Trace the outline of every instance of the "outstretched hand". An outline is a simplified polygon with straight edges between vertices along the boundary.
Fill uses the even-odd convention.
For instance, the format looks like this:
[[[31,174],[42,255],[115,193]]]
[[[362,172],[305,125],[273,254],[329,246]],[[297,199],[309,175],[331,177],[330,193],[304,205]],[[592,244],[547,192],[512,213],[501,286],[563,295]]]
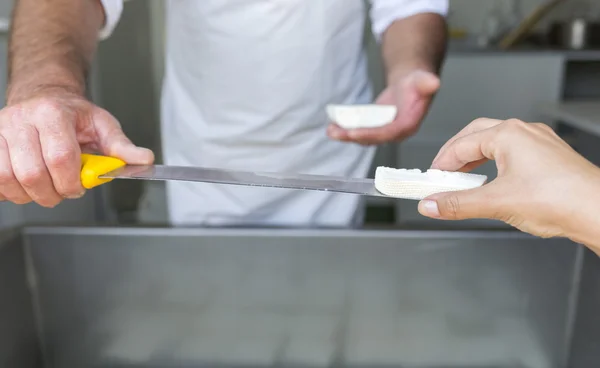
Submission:
[[[475,189],[433,195],[420,202],[419,210],[422,215],[443,220],[456,220],[482,218],[500,220],[521,230],[542,237],[566,237],[589,244],[600,245],[600,240],[589,238],[589,228],[598,229],[600,222],[597,209],[600,204],[600,169],[581,156],[559,137],[547,125],[536,123],[527,123],[517,120],[478,119],[471,123],[444,145],[433,161],[432,168],[450,171],[470,171],[489,160],[495,160],[498,172],[497,178],[484,186]]]
[[[353,142],[365,145],[373,145],[401,141],[415,134],[418,130],[422,121],[428,110],[433,97],[440,87],[440,80],[435,74],[420,70],[416,70],[404,75],[398,76],[380,95],[376,100],[376,104],[396,106],[398,112],[393,122],[379,128],[365,128],[345,130],[333,122],[328,128],[328,135],[333,139],[348,142]]]

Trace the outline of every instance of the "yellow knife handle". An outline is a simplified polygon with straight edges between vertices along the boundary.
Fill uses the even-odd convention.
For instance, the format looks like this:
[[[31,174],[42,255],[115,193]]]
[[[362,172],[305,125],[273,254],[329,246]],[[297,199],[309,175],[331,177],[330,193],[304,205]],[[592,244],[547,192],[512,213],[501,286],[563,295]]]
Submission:
[[[100,176],[126,165],[125,162],[117,158],[112,157],[88,154],[81,154],[81,181],[84,188],[91,189],[95,187],[111,181],[113,179],[101,179]]]

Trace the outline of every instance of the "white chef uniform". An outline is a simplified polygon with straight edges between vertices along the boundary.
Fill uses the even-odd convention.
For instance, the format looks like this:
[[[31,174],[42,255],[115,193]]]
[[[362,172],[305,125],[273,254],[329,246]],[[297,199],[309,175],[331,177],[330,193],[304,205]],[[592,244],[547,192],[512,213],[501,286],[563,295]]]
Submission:
[[[367,60],[363,45],[366,5],[363,0],[167,0],[167,24],[166,68],[162,94],[162,139],[164,162],[169,165],[218,167],[230,169],[336,175],[347,177],[366,177],[376,148],[334,141],[326,137],[327,118],[324,107],[329,103],[346,104],[370,103],[373,98],[367,73]],[[237,225],[308,226],[349,226],[362,220],[362,198],[354,195],[320,192],[179,182],[168,182],[167,187],[169,217],[174,225]],[[378,38],[394,20],[423,12],[431,12],[446,15],[449,0],[371,0],[371,16],[374,34]],[[102,0],[108,20],[99,37],[108,38],[118,21],[123,9],[123,0]]]

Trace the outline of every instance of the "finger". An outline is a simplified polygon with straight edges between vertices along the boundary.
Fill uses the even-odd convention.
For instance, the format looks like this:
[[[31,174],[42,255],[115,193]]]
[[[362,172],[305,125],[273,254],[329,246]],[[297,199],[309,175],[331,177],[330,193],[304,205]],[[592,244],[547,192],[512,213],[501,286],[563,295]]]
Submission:
[[[3,134],[7,140],[11,162],[15,176],[29,197],[40,205],[46,207],[55,207],[62,199],[55,189],[50,175],[44,161],[41,150],[39,134],[36,128],[30,125],[25,124],[16,128],[8,129]]]
[[[40,137],[41,149],[44,161],[49,172],[55,189],[62,198],[80,198],[84,193],[84,189],[81,184],[80,173],[81,160],[80,156],[81,152],[75,135],[75,131],[71,122],[63,119],[57,115],[54,121],[48,121],[38,127]]]
[[[486,130],[476,132],[458,139],[454,141],[436,158],[432,164],[432,168],[441,170],[452,171],[456,171],[469,164],[484,160],[494,160],[494,155],[491,142],[493,141],[496,131],[493,127]]]
[[[380,144],[392,141],[399,141],[413,135],[418,131],[420,123],[424,116],[430,102],[430,98],[414,94],[410,99],[404,101],[404,107],[398,113],[395,120],[383,126],[375,128],[363,128],[350,130],[348,133],[349,138],[353,141],[365,144]]]
[[[458,171],[467,173],[472,171],[489,161],[488,159],[482,159],[467,164],[461,168],[456,171]]]
[[[470,123],[455,135],[446,142],[440,149],[438,153],[432,162],[435,162],[438,157],[442,154],[448,146],[458,139],[475,132],[491,128],[502,123],[504,121],[498,119],[478,118]]]
[[[327,131],[327,135],[332,139],[344,142],[346,142],[350,141],[347,130],[346,130],[342,128],[336,124],[333,123],[328,126]]]
[[[361,130],[367,130],[366,128],[349,130],[344,129],[335,124],[331,124],[327,130],[327,135],[332,139],[337,140],[343,142],[351,142],[363,145],[370,145],[388,142],[389,140],[389,136],[385,136],[385,138],[378,139],[373,139],[369,136],[356,138],[356,131]]]
[[[400,140],[413,134],[417,131],[418,127],[414,124],[407,125],[399,121],[395,121],[393,122],[378,128],[360,128],[351,130],[347,133],[349,140],[362,144],[367,145],[380,144],[389,142],[392,140]]]
[[[432,73],[424,71],[416,71],[408,78],[412,78],[409,83],[412,83],[420,95],[427,96],[433,95],[440,87],[441,83],[439,77]]]
[[[441,193],[426,198],[419,203],[418,208],[419,212],[424,216],[436,219],[445,220],[487,219],[500,219],[504,210],[502,203],[498,183],[495,181],[481,187],[469,190]]]
[[[383,91],[382,91],[380,95],[376,98],[375,103],[378,105],[390,105],[395,106],[397,103],[395,96],[395,90],[393,87],[389,86]]]
[[[14,174],[10,157],[7,143],[3,136],[0,135],[0,200],[7,200],[16,204],[23,204],[30,203],[32,200],[19,183]]]
[[[93,118],[98,140],[98,147],[102,154],[119,158],[130,164],[152,164],[154,161],[154,155],[152,151],[146,148],[139,147],[133,144],[127,137],[122,130],[119,123],[113,116],[103,111],[96,114]]]

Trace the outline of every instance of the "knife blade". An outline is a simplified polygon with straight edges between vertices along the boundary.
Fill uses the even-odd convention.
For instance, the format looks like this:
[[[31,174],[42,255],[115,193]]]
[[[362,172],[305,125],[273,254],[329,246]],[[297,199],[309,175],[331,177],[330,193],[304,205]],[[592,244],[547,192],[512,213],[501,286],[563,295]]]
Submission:
[[[303,174],[290,174],[259,172],[239,171],[211,168],[152,165],[150,166],[126,166],[98,176],[102,179],[125,179],[169,181],[170,180],[248,186],[294,189],[336,192],[372,196],[384,196],[375,189],[374,179],[345,178],[341,177]]]
[[[85,186],[90,188],[115,179],[136,180],[180,181],[197,182],[232,185],[262,187],[333,192],[369,196],[386,197],[375,188],[374,179],[364,178],[350,178],[331,176],[302,174],[241,171],[212,168],[157,165],[127,165],[119,160],[108,157],[83,154],[82,180]]]

